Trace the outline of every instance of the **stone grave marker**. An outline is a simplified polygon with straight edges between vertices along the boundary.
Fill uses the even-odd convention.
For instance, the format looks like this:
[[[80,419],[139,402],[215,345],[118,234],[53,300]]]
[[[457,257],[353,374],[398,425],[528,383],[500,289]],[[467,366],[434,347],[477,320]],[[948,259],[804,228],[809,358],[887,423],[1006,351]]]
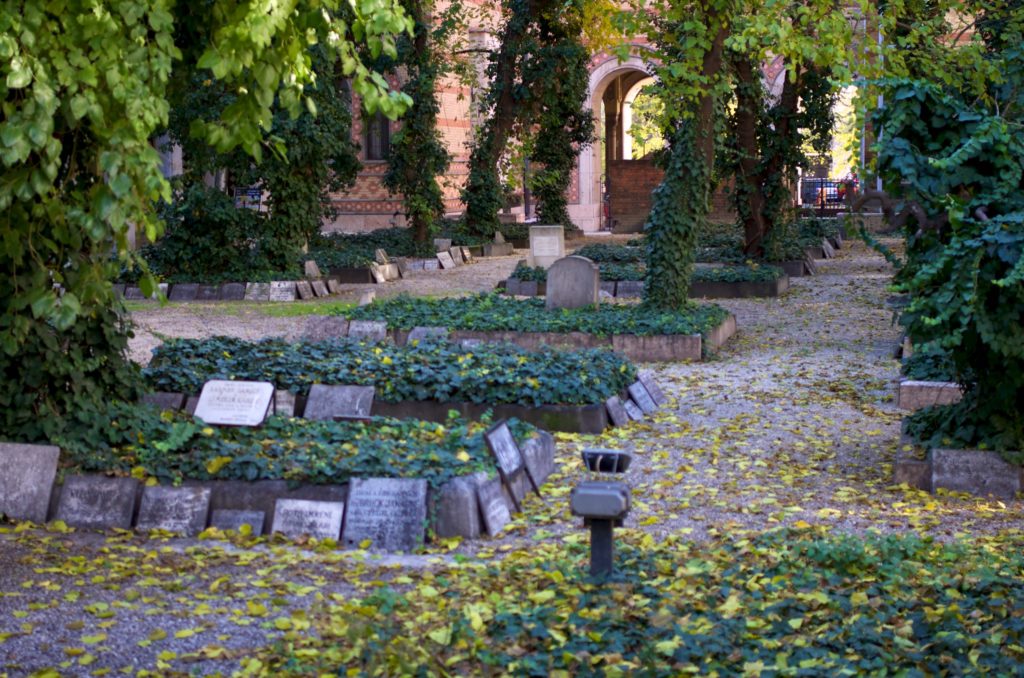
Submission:
[[[493,238],[493,242],[496,244],[503,244],[507,242],[501,231],[496,231]]]
[[[147,486],[143,490],[136,529],[141,530],[158,529],[194,537],[205,529],[209,510],[211,490],[207,487],[188,486],[184,487],[158,486]]]
[[[349,321],[341,316],[311,316],[306,322],[302,336],[302,341],[314,342],[318,342],[347,336],[348,331]]]
[[[275,506],[272,531],[293,538],[307,535],[320,539],[339,539],[345,507],[343,502],[336,502],[290,499],[277,499]]]
[[[308,260],[304,262],[304,274],[306,278],[312,280],[321,278],[321,272],[315,260]]]
[[[390,260],[385,250],[381,248],[377,248],[375,251],[375,262],[381,265],[386,265],[390,263]]]
[[[570,256],[558,260],[551,265],[547,273],[546,309],[577,308],[597,304],[600,279],[599,267],[588,258],[576,256]]]
[[[258,426],[262,424],[269,410],[275,389],[273,384],[266,382],[212,380],[205,383],[199,397],[194,415],[207,423],[217,425]]]
[[[565,257],[564,234],[564,228],[560,225],[535,225],[530,227],[530,254],[528,260],[530,266],[548,268],[557,260]]]
[[[502,420],[493,426],[484,434],[485,441],[496,461],[502,481],[508,487],[517,511],[521,510],[519,503],[516,499],[511,484],[513,476],[520,470],[524,470],[535,492],[541,496],[538,484],[532,470],[526,465],[524,457],[509,428],[506,421]]]
[[[827,238],[822,240],[822,247],[823,253],[825,258],[830,259],[835,258],[836,253],[832,245]]]
[[[644,418],[644,413],[638,405],[629,397],[623,404],[624,408],[631,419],[638,422]]]
[[[437,260],[425,260],[423,263],[424,271],[434,271],[439,270],[440,266],[440,262]]]
[[[657,406],[661,407],[667,403],[668,399],[664,392],[657,383],[653,373],[645,370],[640,372],[638,376],[639,380],[644,386],[653,399]]]
[[[638,381],[628,387],[628,391],[631,397],[640,408],[646,416],[653,414],[657,411],[658,407],[648,391],[644,386],[642,382]]]
[[[187,397],[184,409],[187,414],[194,417],[199,398],[199,396],[192,395]]]
[[[487,534],[493,537],[498,535],[506,524],[511,520],[511,515],[502,490],[500,479],[494,478],[477,485],[477,499]]]
[[[325,297],[329,295],[329,293],[326,284],[321,280],[314,280],[311,284],[314,293],[316,297]]]
[[[0,442],[0,513],[15,519],[42,523],[46,521],[60,450],[55,446],[37,445]]]
[[[625,408],[624,404],[618,396],[612,396],[605,403],[609,418],[614,426],[619,427],[627,425],[630,421],[629,415]]]
[[[287,390],[283,389],[276,389],[274,396],[274,413],[280,416],[291,417],[295,417],[296,398],[294,394]]]
[[[420,271],[424,270],[425,261],[421,259],[412,259],[407,261],[407,269],[410,271]]]
[[[638,298],[643,296],[643,281],[620,281],[616,283],[616,296],[623,298]]]
[[[452,239],[443,239],[439,238],[434,240],[435,252],[439,253],[442,252],[447,252],[451,248],[452,244]]]
[[[180,410],[184,403],[185,397],[183,393],[163,392],[154,392],[144,394],[141,399],[143,403],[157,407],[163,410]]]
[[[125,300],[141,300],[145,299],[142,293],[140,287],[130,285],[126,287],[124,295]]]
[[[217,509],[212,512],[209,526],[224,530],[240,531],[243,525],[250,525],[252,536],[262,536],[265,515],[264,511],[224,509]]]
[[[332,278],[328,278],[326,283],[328,290],[330,294],[335,295],[340,294],[342,291],[340,284],[336,279]]]
[[[343,539],[346,545],[357,547],[365,540],[370,540],[372,549],[411,551],[423,545],[427,515],[426,499],[428,482],[423,479],[368,478],[352,478],[350,482]]]
[[[220,288],[220,299],[227,301],[237,301],[245,299],[246,285],[242,283],[223,283]]]
[[[221,285],[209,285],[201,284],[198,288],[196,298],[197,301],[217,301],[221,300]]]
[[[312,420],[333,420],[341,418],[369,418],[375,393],[374,387],[370,386],[335,385],[313,384],[310,388],[305,409],[304,418]]]
[[[470,248],[466,246],[462,246],[461,250],[463,258],[466,263],[473,263],[473,256]]]
[[[445,270],[454,268],[456,265],[450,253],[446,251],[437,253],[437,259],[442,269],[446,269]]]
[[[61,520],[71,527],[91,529],[130,529],[138,490],[140,482],[133,478],[117,478],[90,475],[86,476],[67,476],[62,488],[55,519]]]
[[[353,339],[364,341],[373,341],[377,342],[384,341],[387,337],[387,323],[384,321],[362,320],[352,320],[349,324],[348,336]]]
[[[188,301],[192,301],[197,299],[199,288],[199,284],[187,283],[176,283],[170,287],[169,300],[175,302]]]
[[[400,278],[404,278],[410,269],[409,262],[406,257],[396,257],[393,262],[393,265],[396,266]]]
[[[459,247],[452,247],[449,251],[449,255],[451,256],[452,260],[456,266],[460,266],[464,263],[461,248]]]
[[[247,301],[270,301],[271,286],[270,283],[247,283],[244,298]]]
[[[930,454],[931,460],[931,476],[932,488],[941,488],[984,496],[988,495],[1004,499],[1012,499],[1021,489],[1019,467],[1008,463],[992,451],[968,449],[933,449]]]
[[[361,293],[358,303],[359,306],[365,306],[371,304],[375,299],[375,290],[368,290]]]
[[[442,341],[448,340],[451,332],[445,327],[433,327],[419,326],[413,328],[409,333],[407,340],[407,344],[417,341],[421,341],[425,339],[430,339]]]
[[[297,284],[292,281],[274,281],[269,284],[269,293],[268,297],[270,301],[279,302],[288,302],[296,300],[297,290]],[[310,283],[302,283],[308,286]]]
[[[397,264],[390,263],[385,265],[379,265],[379,268],[383,276],[386,281],[401,279],[401,273]]]
[[[313,298],[314,294],[311,285],[309,281],[299,281],[295,283],[295,289],[300,300],[308,300]]]
[[[370,262],[369,268],[374,282],[381,284],[387,281],[383,268],[376,262]]]

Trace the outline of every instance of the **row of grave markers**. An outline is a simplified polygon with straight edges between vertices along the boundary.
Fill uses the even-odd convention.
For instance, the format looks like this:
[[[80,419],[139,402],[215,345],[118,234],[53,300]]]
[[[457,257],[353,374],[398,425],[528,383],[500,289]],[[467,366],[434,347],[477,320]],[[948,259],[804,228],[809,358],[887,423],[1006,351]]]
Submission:
[[[647,370],[638,374],[638,381],[628,387],[628,396],[624,400],[618,396],[613,396],[605,402],[609,418],[614,426],[624,426],[633,421],[640,421],[646,416],[654,414],[658,408],[666,404],[668,399],[654,378],[653,374]]]
[[[373,279],[376,283],[383,283],[402,278],[410,271],[425,270],[448,270],[464,264],[471,264],[474,260],[470,248],[462,246],[451,246],[449,241],[448,247],[436,253],[436,259],[409,259],[402,257],[392,258],[382,249],[375,250],[375,261],[370,264],[370,272]]]

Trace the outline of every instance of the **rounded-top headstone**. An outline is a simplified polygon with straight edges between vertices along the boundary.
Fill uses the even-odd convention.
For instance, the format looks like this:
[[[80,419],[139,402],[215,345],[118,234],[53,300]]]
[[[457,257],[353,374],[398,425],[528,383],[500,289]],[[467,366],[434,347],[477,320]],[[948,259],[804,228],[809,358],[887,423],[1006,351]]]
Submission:
[[[584,257],[574,255],[557,260],[552,264],[547,274],[546,305],[547,309],[574,308],[597,304],[599,297],[599,267],[592,261]]]

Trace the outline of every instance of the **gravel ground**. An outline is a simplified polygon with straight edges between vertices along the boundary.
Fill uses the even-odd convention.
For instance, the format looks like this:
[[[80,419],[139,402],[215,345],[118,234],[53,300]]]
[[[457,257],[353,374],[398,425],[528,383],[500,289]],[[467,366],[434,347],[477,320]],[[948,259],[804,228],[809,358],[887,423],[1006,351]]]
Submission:
[[[720,302],[737,315],[739,332],[714,359],[700,364],[651,365],[672,402],[652,419],[598,436],[557,435],[560,469],[544,487],[544,499],[528,498],[524,510],[498,539],[443,545],[425,555],[389,558],[276,542],[253,545],[181,540],[125,534],[97,535],[0,526],[0,675],[23,676],[52,666],[59,675],[87,675],[108,670],[157,675],[231,673],[252,649],[274,643],[286,630],[304,628],[309,610],[335,598],[366,594],[405,571],[427,578],[460,567],[458,560],[490,559],[527,551],[538,541],[575,540],[582,530],[566,509],[569,489],[584,476],[578,455],[583,447],[610,447],[634,451],[637,457],[628,475],[635,506],[620,537],[640,540],[681,533],[697,540],[734,537],[783,525],[826,524],[836,533],[893,532],[926,534],[942,539],[1014,529],[1019,522],[1021,501],[998,502],[947,493],[932,495],[891,485],[893,458],[901,443],[894,399],[898,364],[892,357],[900,334],[885,303],[891,270],[881,257],[854,242],[820,265],[821,276],[793,280],[790,293],[778,300],[732,300]],[[141,331],[131,347],[141,360],[162,336],[299,334],[305,319],[265,316],[257,304],[181,305],[135,313]],[[379,295],[396,293],[443,294],[490,289],[515,266],[515,256],[435,275],[418,273],[403,281],[373,287]],[[350,299],[371,286],[350,286]]]

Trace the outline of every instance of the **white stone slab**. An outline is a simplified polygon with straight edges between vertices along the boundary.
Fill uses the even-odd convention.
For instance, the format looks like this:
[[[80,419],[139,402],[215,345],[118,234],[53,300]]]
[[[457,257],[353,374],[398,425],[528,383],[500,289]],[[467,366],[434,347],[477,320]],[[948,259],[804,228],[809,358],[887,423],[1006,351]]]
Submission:
[[[216,425],[257,426],[262,424],[269,410],[275,390],[273,384],[266,382],[212,380],[205,383],[195,410],[195,416],[210,424]]]

